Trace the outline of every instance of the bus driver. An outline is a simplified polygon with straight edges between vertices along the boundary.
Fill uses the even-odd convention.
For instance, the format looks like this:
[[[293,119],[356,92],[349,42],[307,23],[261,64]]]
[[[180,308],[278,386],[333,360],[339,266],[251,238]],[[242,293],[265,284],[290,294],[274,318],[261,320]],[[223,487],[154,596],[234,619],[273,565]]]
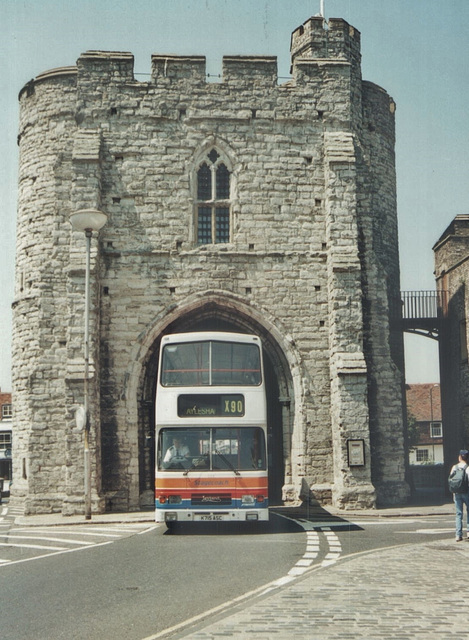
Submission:
[[[182,458],[188,458],[190,455],[190,451],[188,447],[182,443],[182,441],[178,436],[173,439],[173,445],[168,448],[164,457],[163,462],[165,466],[175,462],[181,461]]]

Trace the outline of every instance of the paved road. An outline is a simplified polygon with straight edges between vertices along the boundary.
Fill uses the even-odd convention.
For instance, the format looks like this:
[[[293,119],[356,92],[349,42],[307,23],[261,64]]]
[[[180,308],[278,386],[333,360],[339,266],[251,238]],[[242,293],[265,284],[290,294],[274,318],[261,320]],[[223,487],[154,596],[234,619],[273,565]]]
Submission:
[[[273,516],[270,530],[238,530],[234,524],[224,531],[216,531],[216,527],[183,531],[178,535],[169,534],[164,526],[156,526],[151,519],[155,514],[140,514],[149,521],[138,526],[144,526],[143,535],[123,535],[111,543],[78,546],[76,552],[48,551],[3,547],[12,553],[39,554],[27,560],[11,561],[0,566],[0,590],[2,594],[0,616],[0,640],[34,640],[39,637],[50,640],[138,640],[192,617],[214,605],[220,605],[285,574],[304,553],[305,533],[299,525]],[[64,546],[68,538],[61,517],[17,517],[9,535],[24,535],[17,530],[26,527],[28,539],[17,543],[29,545],[31,535],[55,540],[42,540],[40,544]],[[136,523],[126,522],[127,514],[107,514],[93,519],[89,525],[79,519],[65,528],[75,532],[74,539],[80,544],[80,537],[106,529],[105,536],[118,528],[134,528]]]
[[[129,536],[150,531],[157,526],[151,522],[108,522],[104,524],[97,522],[77,524],[67,524],[66,518],[64,523],[58,524],[49,518],[43,518],[32,525],[22,524],[23,520],[27,523],[30,519],[22,519],[22,510],[4,502],[0,507],[0,568],[7,565],[30,561],[52,554],[59,554],[80,550],[94,546],[108,544]]]
[[[458,580],[458,593],[454,595],[455,578],[469,559],[469,542],[455,543],[453,506],[446,505],[441,509],[406,509],[357,515],[313,514],[288,510],[284,513],[296,518],[304,533],[276,537],[292,547],[294,561],[266,585],[266,565],[275,565],[279,560],[275,551],[279,544],[272,535],[241,536],[204,534],[173,536],[160,529],[139,538],[146,543],[137,547],[151,554],[139,558],[140,575],[135,574],[135,545],[130,537],[103,549],[114,550],[111,555],[69,554],[65,558],[83,556],[80,564],[45,558],[54,575],[54,581],[47,585],[47,594],[41,588],[41,571],[33,581],[28,573],[26,601],[30,607],[28,635],[17,635],[11,626],[10,639],[32,640],[40,627],[42,637],[53,638],[145,639],[174,638],[192,638],[202,640],[254,638],[258,640],[301,640],[402,639],[423,637],[427,640],[463,637],[466,627],[465,603],[469,594],[462,580]],[[222,552],[227,542],[232,554],[222,558],[226,565],[222,571],[225,586],[235,583],[236,598],[213,586],[211,573],[201,569],[214,554]],[[154,551],[157,535],[167,553],[187,555],[187,566],[194,565],[195,574],[178,570],[175,576],[165,570]],[[71,606],[70,594],[82,592],[86,594],[84,611],[92,611],[92,617],[85,618]],[[98,575],[107,571],[108,583],[104,590],[99,583],[89,590],[86,582],[93,570]],[[44,614],[45,594],[59,611],[54,622]],[[182,602],[182,610],[170,625],[169,607]],[[67,611],[67,627],[57,634],[61,611]],[[73,575],[73,587],[68,594],[59,586],[65,583]],[[15,614],[13,601],[10,610],[4,609],[3,622]],[[244,554],[248,547],[258,560],[257,564]],[[16,526],[30,525],[28,519],[16,519]],[[151,567],[145,558],[156,558]],[[217,606],[209,612],[207,602]],[[238,571],[229,573],[234,562]]]

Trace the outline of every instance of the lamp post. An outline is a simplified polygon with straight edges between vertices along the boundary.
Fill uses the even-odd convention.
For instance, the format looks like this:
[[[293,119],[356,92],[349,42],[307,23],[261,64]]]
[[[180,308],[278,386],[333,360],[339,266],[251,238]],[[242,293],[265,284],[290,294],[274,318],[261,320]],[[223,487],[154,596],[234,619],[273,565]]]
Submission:
[[[99,210],[91,209],[85,209],[70,214],[70,222],[74,230],[84,232],[86,240],[85,292],[84,335],[84,390],[83,409],[77,413],[77,425],[80,421],[84,431],[84,501],[85,519],[91,519],[91,470],[89,440],[90,429],[89,410],[89,326],[90,304],[90,268],[91,240],[93,231],[98,232],[107,223],[107,215]]]
[[[434,389],[439,387],[439,384],[435,384],[430,387],[430,436],[432,439],[432,446],[433,464],[435,464],[435,446],[433,440],[433,391]]]

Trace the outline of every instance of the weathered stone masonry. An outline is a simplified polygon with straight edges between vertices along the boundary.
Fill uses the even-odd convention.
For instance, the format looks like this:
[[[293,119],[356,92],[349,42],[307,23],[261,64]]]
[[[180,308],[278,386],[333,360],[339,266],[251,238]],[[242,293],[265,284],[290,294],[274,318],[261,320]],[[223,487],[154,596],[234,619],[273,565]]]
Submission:
[[[14,304],[14,494],[25,501],[27,513],[58,511],[68,514],[83,511],[82,435],[75,426],[74,409],[82,402],[84,274],[84,238],[70,228],[69,215],[76,210],[94,208],[107,212],[110,221],[92,243],[92,395],[93,510],[137,508],[152,501],[152,441],[156,364],[160,338],[166,332],[216,328],[259,333],[263,341],[268,366],[272,492],[280,500],[309,496],[347,509],[405,500],[402,400],[403,364],[402,338],[390,312],[399,293],[399,275],[394,162],[394,103],[384,90],[360,78],[360,34],[343,20],[312,18],[292,34],[292,81],[278,85],[275,57],[225,56],[221,83],[206,83],[204,57],[153,55],[150,81],[137,82],[133,73],[133,57],[130,53],[90,51],[80,56],[76,66],[57,69],[38,76],[21,90],[20,161],[16,298]],[[197,170],[208,156],[222,159],[230,177],[228,241],[197,244]],[[364,439],[365,466],[348,466],[347,440]]]
[[[444,448],[445,472],[449,473],[454,460],[458,457],[459,450],[466,447],[469,440],[469,365],[468,361],[469,327],[467,320],[469,313],[469,304],[467,295],[469,243],[469,215],[461,214],[455,217],[434,245],[436,287],[440,294],[440,320],[439,343],[442,415],[445,427]]]

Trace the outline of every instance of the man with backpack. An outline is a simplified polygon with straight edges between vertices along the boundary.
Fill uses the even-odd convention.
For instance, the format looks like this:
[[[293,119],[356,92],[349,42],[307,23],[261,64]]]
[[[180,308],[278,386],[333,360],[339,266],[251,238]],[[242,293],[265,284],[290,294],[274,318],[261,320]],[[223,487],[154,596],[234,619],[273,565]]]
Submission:
[[[466,504],[467,528],[467,538],[469,541],[469,451],[464,449],[459,452],[459,460],[457,464],[452,467],[448,480],[449,489],[454,495],[454,500],[456,508],[456,543],[463,540],[462,532],[463,526],[463,505]]]

